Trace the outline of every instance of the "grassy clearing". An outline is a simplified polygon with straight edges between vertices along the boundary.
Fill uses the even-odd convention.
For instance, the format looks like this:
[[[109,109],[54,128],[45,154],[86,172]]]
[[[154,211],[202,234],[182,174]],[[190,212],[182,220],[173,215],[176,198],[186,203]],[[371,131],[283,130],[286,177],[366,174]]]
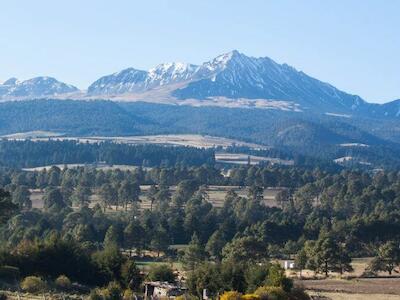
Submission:
[[[239,196],[245,197],[247,194],[247,189],[236,186],[208,186],[207,191],[209,198],[209,202],[215,207],[220,208],[224,205],[225,197],[229,190],[233,190],[238,193]],[[264,199],[263,201],[264,205],[271,207],[279,207],[279,205],[275,199],[280,190],[281,189],[275,188],[264,189]],[[44,192],[40,190],[36,189],[35,190],[31,190],[31,194],[30,198],[32,202],[32,207],[35,208],[42,209],[44,204],[43,205],[43,200]],[[142,210],[151,208],[151,204],[146,197],[146,193],[150,186],[146,185],[142,185],[140,198],[141,202],[138,208]],[[91,202],[90,207],[93,207],[95,204],[100,203],[100,199],[97,193],[90,196]],[[172,186],[170,189],[172,194],[176,190],[176,186]],[[115,207],[111,209],[108,211],[110,212],[116,211]],[[123,209],[121,207],[117,210],[121,211]]]
[[[395,295],[400,296],[400,278],[358,278],[356,279],[348,280],[332,279],[312,280],[308,280],[296,281],[296,283],[302,286],[306,289],[316,292],[325,293],[334,293],[357,294],[382,294]]]
[[[233,145],[240,146],[245,146],[250,148],[263,149],[267,149],[270,147],[258,144],[245,142],[233,139],[205,135],[187,134],[156,135],[140,136],[112,136],[108,137],[104,136],[76,137],[64,137],[52,132],[30,132],[26,133],[19,133],[7,136],[6,137],[10,139],[31,139],[35,141],[46,141],[52,138],[59,140],[74,140],[83,143],[97,143],[105,141],[120,143],[137,145],[138,144],[155,144],[164,145],[189,146],[199,148],[228,147]]]
[[[320,293],[309,291],[307,292],[312,296],[316,296],[321,297],[321,299],[340,300],[400,300],[400,296],[399,295],[379,294],[361,294],[339,293],[334,293],[330,292],[330,293],[326,292]]]
[[[173,270],[178,271],[182,271],[183,269],[182,265],[180,262],[176,261],[142,261],[138,260],[140,261],[136,261],[137,266],[144,271],[149,271],[149,270],[152,266],[161,265],[169,265]]]

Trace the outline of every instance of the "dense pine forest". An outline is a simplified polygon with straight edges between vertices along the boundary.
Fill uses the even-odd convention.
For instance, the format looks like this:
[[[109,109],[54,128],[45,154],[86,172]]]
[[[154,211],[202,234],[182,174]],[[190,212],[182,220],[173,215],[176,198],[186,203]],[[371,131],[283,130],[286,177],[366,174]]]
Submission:
[[[382,272],[397,272],[400,264],[399,244],[400,240],[400,173],[384,171],[369,172],[315,168],[272,166],[244,166],[232,168],[227,174],[212,164],[201,165],[201,161],[194,159],[182,165],[141,168],[123,171],[118,169],[100,170],[93,167],[63,168],[54,167],[40,171],[26,172],[16,169],[2,168],[0,175],[1,194],[0,275],[4,286],[12,286],[13,280],[36,280],[33,290],[41,284],[56,288],[62,280],[80,283],[69,288],[85,293],[92,289],[91,299],[120,299],[104,296],[113,292],[140,293],[144,280],[185,282],[191,295],[200,297],[204,288],[213,297],[226,291],[236,291],[240,293],[258,293],[258,297],[276,294],[283,295],[281,299],[309,299],[285,274],[282,268],[273,262],[282,259],[295,259],[297,270],[307,269],[324,276],[336,273],[351,274],[353,258],[369,256],[374,258],[364,272],[370,276]],[[154,265],[145,273],[139,268],[140,262],[150,258],[159,262],[177,261],[183,266],[184,278],[179,278],[168,265]],[[236,187],[241,193],[231,190],[226,193],[222,207],[216,207],[210,199],[209,186]],[[263,202],[263,191],[272,187],[281,187],[274,206],[266,206]],[[35,208],[31,195],[35,190],[43,193],[43,207]],[[141,206],[141,200],[152,204],[147,209]]]
[[[45,166],[56,164],[90,164],[102,162],[111,165],[128,165],[148,167],[161,166],[173,166],[177,165],[188,166],[199,166],[205,164],[214,164],[214,149],[199,149],[192,147],[168,147],[146,144],[133,146],[126,144],[119,144],[110,142],[90,143],[81,143],[74,141],[35,141],[27,140],[23,141],[3,140],[0,143],[0,165],[17,168]]]

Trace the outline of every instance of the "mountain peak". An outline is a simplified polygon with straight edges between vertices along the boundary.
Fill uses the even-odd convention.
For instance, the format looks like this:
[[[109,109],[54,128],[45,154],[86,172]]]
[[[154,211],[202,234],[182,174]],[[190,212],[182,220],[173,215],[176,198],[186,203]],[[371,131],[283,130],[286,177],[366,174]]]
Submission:
[[[247,56],[237,50],[232,51],[222,54],[199,66],[180,62],[173,62],[160,64],[148,71],[140,71],[132,68],[100,78],[88,88],[88,94],[105,96],[111,95],[148,92],[154,88],[157,97],[174,98],[178,100],[196,99],[201,100],[224,98],[233,100],[248,99],[252,101],[281,101],[297,105],[304,110],[311,109],[327,112],[347,112],[356,110],[365,103],[358,97],[347,94],[325,83],[311,77],[285,64],[280,64],[267,57],[257,57]],[[149,93],[144,96],[152,98]],[[168,88],[160,88],[168,85]]]
[[[148,73],[148,85],[151,86],[159,84],[162,85],[171,83],[175,82],[184,81],[190,79],[197,70],[199,66],[186,63],[178,62],[172,62],[168,63],[160,64],[154,68],[150,69]]]
[[[232,50],[232,51],[222,54],[218,56],[211,61],[212,64],[217,64],[225,66],[229,61],[239,59],[245,56],[245,55],[236,50]]]
[[[10,78],[2,85],[2,89],[0,91],[0,98],[7,99],[30,97],[31,98],[43,97],[69,93],[78,91],[77,87],[67,84],[63,83],[52,77],[44,76],[40,76],[23,81],[19,81],[15,78]]]
[[[13,77],[10,78],[3,83],[3,85],[8,85],[12,86],[10,85],[15,85],[19,82],[17,78]]]

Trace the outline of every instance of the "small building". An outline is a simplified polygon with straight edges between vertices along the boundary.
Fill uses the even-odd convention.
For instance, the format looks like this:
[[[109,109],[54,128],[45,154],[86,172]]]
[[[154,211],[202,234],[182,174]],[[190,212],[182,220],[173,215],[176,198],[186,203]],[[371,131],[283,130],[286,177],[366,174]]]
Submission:
[[[283,266],[285,270],[295,269],[293,268],[295,268],[295,264],[294,261],[286,260],[285,262],[284,260]]]
[[[156,282],[145,282],[145,294],[144,292],[145,299],[155,299],[170,298],[172,299],[178,296],[185,294],[187,289],[183,287],[166,282],[154,281]]]

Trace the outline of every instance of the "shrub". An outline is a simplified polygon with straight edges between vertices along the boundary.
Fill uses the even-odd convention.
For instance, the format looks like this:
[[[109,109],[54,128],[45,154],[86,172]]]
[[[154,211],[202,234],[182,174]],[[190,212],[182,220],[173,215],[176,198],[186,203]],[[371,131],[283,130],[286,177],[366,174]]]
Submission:
[[[122,291],[120,285],[116,282],[110,282],[106,288],[102,288],[102,289],[97,288],[91,291],[89,298],[91,300],[119,300],[123,299],[121,295]]]
[[[267,286],[281,287],[287,292],[289,292],[293,286],[293,284],[292,280],[286,277],[284,271],[279,265],[275,264],[270,266],[269,271],[267,282]]]
[[[258,288],[255,292],[255,294],[259,296],[261,300],[285,300],[289,299],[287,294],[281,287],[263,286]]]
[[[122,265],[121,270],[121,276],[123,280],[122,281],[125,287],[135,291],[139,291],[143,280],[143,277],[140,270],[136,265],[134,261],[130,260],[128,260]]]
[[[133,291],[130,289],[126,289],[124,292],[123,296],[123,300],[133,300],[135,299]]]
[[[70,279],[66,276],[64,275],[60,275],[55,281],[55,283],[56,287],[62,290],[68,290],[70,289],[72,284],[71,283]]]
[[[189,294],[184,294],[186,295],[181,295],[176,297],[175,300],[195,300],[199,299],[199,298],[193,295]]]
[[[21,283],[21,287],[24,291],[32,293],[37,293],[42,291],[46,289],[46,284],[40,277],[32,276],[27,276],[29,277],[25,277],[23,281]]]
[[[102,300],[104,299],[102,295],[102,290],[97,288],[92,290],[91,291],[89,297],[90,300]]]
[[[109,300],[119,300],[123,298],[121,297],[122,291],[120,286],[118,282],[117,282],[114,281],[109,283],[106,289],[106,299]]]
[[[152,281],[164,281],[172,283],[175,282],[175,274],[174,274],[172,269],[167,265],[153,265],[150,270],[148,276],[148,278]]]
[[[243,295],[241,299],[244,300],[260,300],[260,296],[255,294],[246,294],[244,295]]]
[[[234,291],[228,291],[223,293],[219,300],[241,300],[242,296],[242,294],[238,292]]]

